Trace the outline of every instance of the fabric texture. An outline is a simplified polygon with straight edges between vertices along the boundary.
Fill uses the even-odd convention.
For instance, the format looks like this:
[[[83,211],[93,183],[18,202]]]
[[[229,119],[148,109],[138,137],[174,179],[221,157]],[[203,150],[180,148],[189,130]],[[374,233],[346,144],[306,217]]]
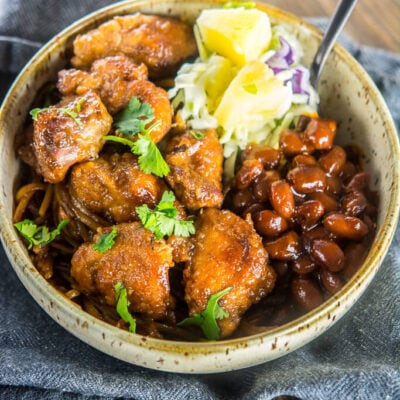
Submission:
[[[271,400],[278,396],[289,395],[302,399],[344,400],[349,399],[400,399],[400,228],[375,279],[360,300],[337,324],[315,341],[280,359],[257,366],[234,372],[211,375],[189,375],[158,372],[134,366],[107,356],[80,341],[55,323],[33,300],[19,281],[12,269],[2,248],[0,248],[0,399],[90,400],[99,399],[131,399],[140,400],[159,399]],[[100,7],[112,3],[106,0],[84,1],[0,0],[0,89],[3,93],[15,75],[40,45],[74,20]],[[360,47],[343,36],[341,41],[370,74],[385,98],[399,128],[400,125],[400,56],[376,48]],[[327,21],[322,19],[311,21],[321,26]]]

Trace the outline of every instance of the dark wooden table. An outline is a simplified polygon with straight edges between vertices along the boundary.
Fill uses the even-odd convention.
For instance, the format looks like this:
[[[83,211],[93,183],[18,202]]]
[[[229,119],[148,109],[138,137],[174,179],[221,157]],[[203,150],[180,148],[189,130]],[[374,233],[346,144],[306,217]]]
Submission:
[[[355,7],[344,30],[358,43],[376,47],[380,47],[395,52],[400,53],[400,0],[359,0]],[[265,0],[266,3],[276,6],[299,16],[330,16],[333,12],[337,4],[338,0]]]

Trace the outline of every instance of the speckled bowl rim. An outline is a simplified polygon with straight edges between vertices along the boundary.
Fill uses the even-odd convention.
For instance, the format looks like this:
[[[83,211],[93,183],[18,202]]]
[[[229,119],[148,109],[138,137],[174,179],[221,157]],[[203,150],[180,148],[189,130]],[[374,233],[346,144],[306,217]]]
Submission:
[[[29,292],[43,309],[57,322],[74,335],[97,349],[122,360],[145,367],[174,372],[197,373],[212,373],[240,369],[275,359],[288,353],[313,340],[341,318],[366,289],[376,273],[388,249],[394,234],[399,214],[400,204],[400,195],[398,183],[392,189],[387,212],[381,228],[377,233],[375,242],[362,266],[338,294],[334,295],[319,307],[297,319],[278,327],[265,332],[242,338],[203,343],[170,341],[134,335],[103,322],[80,310],[46,281],[34,267],[5,210],[5,206],[0,202],[0,233],[4,248],[16,273]],[[46,59],[45,55],[64,45],[66,36],[72,37],[87,24],[92,25],[112,14],[126,13],[128,9],[138,10],[142,7],[166,3],[162,1],[131,1],[127,0],[105,7],[79,20],[65,29],[39,50],[18,76],[6,97],[0,110],[0,150],[4,145],[3,121],[7,116],[7,109],[12,106],[11,94],[23,85],[30,73],[41,65]],[[341,60],[348,64],[355,75],[369,91],[371,99],[376,105],[382,116],[395,157],[400,160],[399,142],[395,126],[385,102],[372,80],[364,70],[344,48],[336,44],[334,50]],[[321,33],[316,27],[289,13],[263,3],[257,3],[258,7],[282,22],[299,24],[314,35],[321,37]],[[195,3],[203,7],[224,3],[218,0],[207,1],[203,0],[194,2],[172,1],[167,2],[173,7],[174,3]],[[393,170],[394,182],[400,182],[400,161]]]

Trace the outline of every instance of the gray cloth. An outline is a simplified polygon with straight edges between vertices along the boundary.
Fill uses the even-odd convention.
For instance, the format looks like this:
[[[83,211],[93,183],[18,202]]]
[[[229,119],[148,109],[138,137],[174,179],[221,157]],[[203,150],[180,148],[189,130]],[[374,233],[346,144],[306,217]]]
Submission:
[[[2,249],[0,249],[1,278],[0,283],[0,399],[69,399],[73,400],[92,399],[199,399],[272,399],[277,396],[290,395],[303,399],[343,400],[348,399],[400,399],[400,233],[399,229],[379,272],[365,294],[345,317],[318,339],[283,358],[239,371],[214,375],[189,375],[158,372],[134,366],[107,356],[78,340],[59,326],[33,301],[15,275]],[[75,19],[112,1],[81,1],[0,0],[0,56],[1,88],[7,88],[10,79],[37,48],[37,42],[43,42]],[[400,57],[382,50],[358,46],[343,38],[344,43],[371,75],[382,92],[398,125],[400,124]]]

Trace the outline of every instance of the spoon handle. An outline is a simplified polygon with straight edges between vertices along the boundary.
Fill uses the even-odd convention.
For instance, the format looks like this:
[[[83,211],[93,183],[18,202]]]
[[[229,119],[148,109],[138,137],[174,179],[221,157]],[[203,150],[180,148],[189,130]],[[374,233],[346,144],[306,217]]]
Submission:
[[[325,62],[338,36],[342,30],[354,7],[357,1],[358,0],[340,0],[337,6],[332,19],[331,20],[324,35],[320,45],[312,63],[310,70],[310,84],[317,90],[319,78]]]

